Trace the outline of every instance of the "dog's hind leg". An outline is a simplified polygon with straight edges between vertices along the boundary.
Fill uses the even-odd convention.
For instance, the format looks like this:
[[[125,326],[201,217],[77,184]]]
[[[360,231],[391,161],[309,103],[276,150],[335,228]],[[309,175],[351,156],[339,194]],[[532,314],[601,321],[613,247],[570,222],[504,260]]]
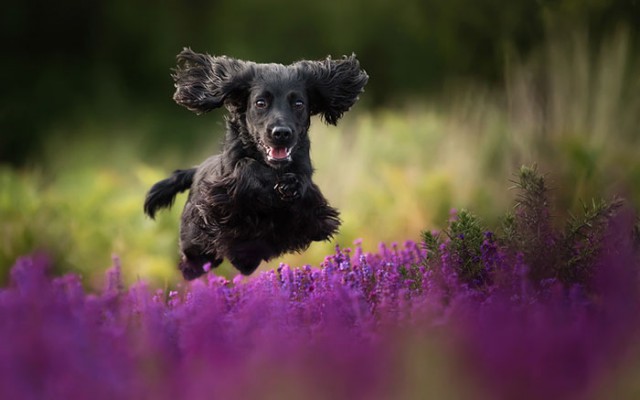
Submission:
[[[204,231],[198,223],[198,210],[189,199],[185,205],[183,212],[183,218],[180,230],[180,241],[181,259],[179,268],[186,280],[193,280],[206,273],[204,267],[208,262],[211,268],[215,268],[222,262],[223,258],[218,252],[212,244],[215,239],[209,233]]]
[[[233,266],[237,269],[244,275],[249,275],[255,271],[263,260],[267,261],[272,257],[276,256],[270,246],[263,242],[259,241],[249,241],[239,244],[235,244],[228,257]]]

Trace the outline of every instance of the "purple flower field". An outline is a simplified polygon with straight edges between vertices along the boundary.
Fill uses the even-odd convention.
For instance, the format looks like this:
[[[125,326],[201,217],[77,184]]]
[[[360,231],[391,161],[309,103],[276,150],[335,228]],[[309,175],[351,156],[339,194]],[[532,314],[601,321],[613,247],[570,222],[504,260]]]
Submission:
[[[118,263],[107,273],[105,289],[99,294],[85,294],[79,276],[48,277],[46,258],[35,256],[20,258],[12,269],[10,286],[0,290],[0,398],[7,399],[400,399],[408,398],[541,399],[634,398],[623,378],[637,370],[640,313],[638,248],[632,239],[630,219],[619,217],[610,223],[588,282],[568,284],[551,277],[536,281],[526,256],[502,246],[491,233],[484,233],[476,262],[483,280],[463,278],[461,252],[449,238],[431,255],[428,246],[407,242],[402,245],[381,246],[377,252],[365,254],[357,243],[353,249],[338,249],[318,267],[292,268],[288,266],[231,281],[213,274],[169,292],[150,290],[143,281],[128,288],[122,287]],[[615,389],[614,397],[602,394]]]

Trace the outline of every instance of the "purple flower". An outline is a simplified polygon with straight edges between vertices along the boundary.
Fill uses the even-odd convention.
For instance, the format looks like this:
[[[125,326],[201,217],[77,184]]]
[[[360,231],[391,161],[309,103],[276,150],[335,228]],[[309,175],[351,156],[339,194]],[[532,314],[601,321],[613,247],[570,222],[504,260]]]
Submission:
[[[611,234],[590,285],[565,287],[555,278],[532,284],[523,254],[511,254],[499,246],[492,233],[485,234],[480,257],[489,278],[482,286],[472,286],[460,281],[446,243],[440,247],[440,259],[426,263],[426,251],[414,242],[379,246],[379,252],[365,253],[359,242],[353,250],[337,248],[317,269],[307,265],[299,269],[283,264],[277,269],[230,281],[212,274],[169,291],[150,290],[143,282],[126,289],[121,281],[119,262],[108,271],[104,291],[86,295],[77,275],[48,279],[46,258],[21,258],[11,272],[11,284],[0,292],[0,398],[262,398],[266,397],[362,399],[420,397],[423,393],[411,393],[429,371],[442,370],[441,359],[464,360],[451,378],[470,383],[480,397],[501,399],[516,398],[580,398],[604,381],[612,367],[629,352],[638,335],[640,304],[637,275],[640,263],[636,248],[615,232],[628,232],[628,227],[620,227]],[[440,348],[440,357],[425,357],[425,349]]]

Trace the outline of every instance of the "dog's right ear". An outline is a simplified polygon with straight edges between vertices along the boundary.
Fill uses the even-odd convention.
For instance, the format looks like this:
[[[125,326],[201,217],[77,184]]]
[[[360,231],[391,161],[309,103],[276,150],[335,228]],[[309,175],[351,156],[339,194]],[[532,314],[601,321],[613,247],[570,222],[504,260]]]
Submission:
[[[248,92],[253,69],[250,63],[224,56],[213,57],[207,54],[194,53],[190,48],[184,48],[182,52],[177,55],[177,67],[172,75],[176,89],[173,98],[177,103],[198,114],[205,113],[224,105],[231,111],[235,111],[245,106],[243,93]]]

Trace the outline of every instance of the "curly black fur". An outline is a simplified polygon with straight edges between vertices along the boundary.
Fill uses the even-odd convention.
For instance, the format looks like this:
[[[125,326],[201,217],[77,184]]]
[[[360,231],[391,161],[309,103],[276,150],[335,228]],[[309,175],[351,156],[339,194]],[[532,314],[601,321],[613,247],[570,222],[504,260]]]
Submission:
[[[329,240],[337,231],[340,224],[338,211],[329,204],[313,181],[308,132],[311,115],[320,114],[327,123],[334,125],[355,102],[369,79],[354,55],[337,60],[302,61],[286,66],[279,64],[261,64],[197,53],[185,48],[178,56],[178,65],[173,76],[176,88],[174,100],[195,113],[204,113],[224,105],[228,110],[227,131],[221,154],[210,157],[195,169],[175,171],[172,176],[154,185],[147,195],[143,211],[153,218],[158,209],[171,206],[176,193],[191,189],[183,211],[180,233],[181,262],[179,266],[186,280],[194,279],[205,273],[205,263],[216,268],[226,257],[244,275],[252,274],[260,263],[287,252],[305,250],[312,241]]]

